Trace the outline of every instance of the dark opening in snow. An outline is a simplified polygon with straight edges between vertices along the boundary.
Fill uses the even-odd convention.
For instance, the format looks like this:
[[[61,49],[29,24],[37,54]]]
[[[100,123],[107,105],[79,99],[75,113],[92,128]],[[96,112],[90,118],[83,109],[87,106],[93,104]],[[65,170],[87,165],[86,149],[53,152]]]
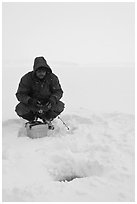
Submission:
[[[65,181],[69,182],[73,180],[78,178],[82,178],[82,177],[74,175],[73,176],[69,176],[63,177],[57,180],[60,182],[65,182]]]
[[[96,161],[90,161],[92,162],[82,160],[82,161],[78,163],[77,162],[75,166],[73,161],[71,164],[71,162],[69,163],[67,159],[67,164],[65,160],[64,162],[64,158],[60,157],[58,157],[59,158],[61,158],[62,163],[61,164],[54,167],[53,169],[53,166],[49,172],[52,177],[54,181],[65,182],[65,181],[69,182],[73,180],[78,178],[82,178],[94,176],[99,176],[99,177],[103,175],[104,169],[103,165],[99,163],[99,162],[95,160]],[[57,157],[56,156],[55,158],[57,159]]]

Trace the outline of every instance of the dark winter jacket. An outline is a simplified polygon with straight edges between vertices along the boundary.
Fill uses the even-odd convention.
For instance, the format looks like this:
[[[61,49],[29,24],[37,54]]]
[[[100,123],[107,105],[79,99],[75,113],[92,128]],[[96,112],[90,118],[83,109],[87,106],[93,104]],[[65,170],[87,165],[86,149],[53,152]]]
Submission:
[[[49,98],[55,97],[57,99],[55,100],[60,100],[63,94],[63,91],[59,82],[58,77],[54,74],[44,58],[45,57],[37,57],[34,62],[33,71],[29,72],[22,77],[20,81],[18,89],[16,95],[17,99],[21,102],[25,104],[28,104],[28,100],[31,98],[34,98],[45,102],[49,100]],[[39,67],[45,67],[45,68],[47,71],[46,75],[43,80],[41,80],[37,78],[35,73],[36,71]]]

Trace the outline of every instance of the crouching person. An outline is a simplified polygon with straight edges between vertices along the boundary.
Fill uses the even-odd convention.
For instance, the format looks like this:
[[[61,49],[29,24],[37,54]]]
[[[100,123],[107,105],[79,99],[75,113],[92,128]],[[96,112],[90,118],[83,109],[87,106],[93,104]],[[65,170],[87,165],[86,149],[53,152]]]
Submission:
[[[36,57],[34,61],[33,71],[31,71],[27,73],[21,78],[18,89],[16,95],[17,98],[20,103],[16,106],[15,110],[18,116],[23,118],[27,120],[30,124],[33,124],[35,120],[39,118],[43,120],[43,122],[48,124],[50,129],[53,129],[51,121],[59,115],[64,109],[64,104],[60,99],[62,98],[63,92],[58,77],[54,74],[44,58],[45,57]]]

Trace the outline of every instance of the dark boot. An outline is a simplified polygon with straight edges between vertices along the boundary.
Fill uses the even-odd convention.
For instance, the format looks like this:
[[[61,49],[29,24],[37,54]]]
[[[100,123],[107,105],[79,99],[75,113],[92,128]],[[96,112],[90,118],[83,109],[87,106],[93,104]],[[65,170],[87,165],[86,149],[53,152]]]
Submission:
[[[53,120],[42,119],[44,123],[48,125],[48,129],[53,130],[54,130],[54,126],[51,121]]]

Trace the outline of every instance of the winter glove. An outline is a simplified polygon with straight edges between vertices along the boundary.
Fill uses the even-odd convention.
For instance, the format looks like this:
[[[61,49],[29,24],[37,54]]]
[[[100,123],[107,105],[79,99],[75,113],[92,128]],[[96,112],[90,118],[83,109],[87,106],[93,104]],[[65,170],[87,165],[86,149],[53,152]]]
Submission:
[[[46,98],[45,100],[41,100],[40,102],[41,106],[38,107],[42,107],[40,108],[47,110],[48,108],[48,111],[51,107],[51,103],[49,101],[48,102]]]
[[[39,104],[37,99],[33,99],[31,97],[28,101],[28,104],[34,106],[38,106],[38,104]]]
[[[50,102],[47,102],[45,105],[41,106],[41,109],[46,112],[51,109],[52,106]]]
[[[43,114],[45,113],[43,112],[46,112],[50,110],[51,108],[51,104],[49,102],[44,105],[39,106],[39,108],[38,113]]]
[[[51,109],[52,106],[50,102],[47,102],[46,105],[49,111],[50,108]]]

